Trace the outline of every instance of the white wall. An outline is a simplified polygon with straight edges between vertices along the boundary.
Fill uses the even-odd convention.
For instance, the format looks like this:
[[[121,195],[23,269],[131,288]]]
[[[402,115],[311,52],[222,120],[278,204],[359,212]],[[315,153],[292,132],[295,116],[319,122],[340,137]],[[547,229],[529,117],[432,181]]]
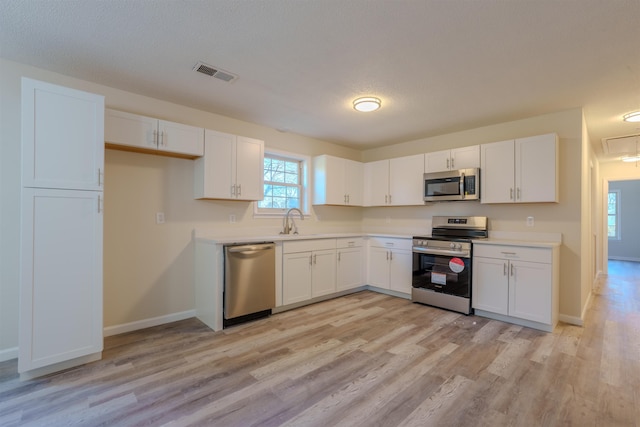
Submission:
[[[104,326],[108,327],[194,309],[192,231],[197,228],[212,230],[221,234],[250,235],[256,233],[278,234],[282,219],[253,219],[251,202],[193,200],[193,161],[120,151],[106,150],[105,163],[104,270]],[[309,156],[328,154],[358,160],[361,152],[340,146],[201,111],[53,73],[13,62],[0,60],[0,146],[2,150],[0,177],[0,324],[0,361],[15,350],[18,344],[19,233],[20,213],[20,77],[24,76],[104,95],[107,107],[264,140],[267,148],[292,151]],[[310,219],[298,223],[301,231],[324,232],[361,231],[361,208],[333,207],[320,207],[313,210]],[[166,213],[166,224],[155,225],[155,214],[158,210]],[[237,223],[229,225],[229,214],[236,214]]]
[[[626,180],[622,181],[609,181],[609,191],[620,190],[620,213],[619,211],[620,240],[609,239],[608,244],[608,258],[613,259],[633,261],[640,261],[640,225],[638,218],[638,214],[640,211],[640,180]]]

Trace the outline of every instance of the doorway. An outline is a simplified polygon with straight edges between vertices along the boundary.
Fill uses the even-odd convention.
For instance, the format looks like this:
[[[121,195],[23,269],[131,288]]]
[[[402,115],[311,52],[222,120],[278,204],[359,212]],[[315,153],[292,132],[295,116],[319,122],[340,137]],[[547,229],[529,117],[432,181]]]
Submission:
[[[640,245],[636,242],[640,241],[640,223],[637,219],[637,214],[640,210],[640,179],[627,179],[625,180],[607,180],[604,190],[604,230],[605,242],[604,249],[605,273],[608,274],[610,261],[635,262],[640,264]]]

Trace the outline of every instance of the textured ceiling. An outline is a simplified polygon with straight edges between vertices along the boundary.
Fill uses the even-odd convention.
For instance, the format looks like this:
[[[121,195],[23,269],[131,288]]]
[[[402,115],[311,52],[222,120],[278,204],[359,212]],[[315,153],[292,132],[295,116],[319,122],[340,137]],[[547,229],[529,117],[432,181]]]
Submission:
[[[0,57],[125,90],[357,148],[374,147],[583,106],[593,147],[603,156],[601,138],[639,133],[640,124],[622,123],[621,115],[640,107],[640,0],[257,0],[210,0],[206,1],[148,0],[0,0]],[[191,71],[199,60],[240,76],[231,84]],[[376,113],[364,114],[352,110],[351,101],[360,94],[380,96],[384,107]]]

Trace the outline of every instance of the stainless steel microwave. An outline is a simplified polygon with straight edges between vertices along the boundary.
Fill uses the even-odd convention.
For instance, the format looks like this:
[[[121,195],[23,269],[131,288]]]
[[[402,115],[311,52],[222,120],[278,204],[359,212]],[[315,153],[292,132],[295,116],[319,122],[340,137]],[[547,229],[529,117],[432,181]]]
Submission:
[[[462,169],[424,174],[424,202],[445,201],[468,200],[480,200],[480,187],[479,183],[480,179],[479,168],[470,168],[468,169]]]

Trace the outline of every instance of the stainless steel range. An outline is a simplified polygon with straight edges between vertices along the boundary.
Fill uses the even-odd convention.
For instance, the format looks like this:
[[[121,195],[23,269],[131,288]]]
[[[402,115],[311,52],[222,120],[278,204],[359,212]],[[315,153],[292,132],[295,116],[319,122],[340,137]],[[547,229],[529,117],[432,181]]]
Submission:
[[[432,220],[432,231],[431,236],[413,236],[413,258],[412,301],[430,305],[466,314],[471,314],[471,293],[472,239],[479,239],[488,237],[487,217],[460,217],[434,216]]]

